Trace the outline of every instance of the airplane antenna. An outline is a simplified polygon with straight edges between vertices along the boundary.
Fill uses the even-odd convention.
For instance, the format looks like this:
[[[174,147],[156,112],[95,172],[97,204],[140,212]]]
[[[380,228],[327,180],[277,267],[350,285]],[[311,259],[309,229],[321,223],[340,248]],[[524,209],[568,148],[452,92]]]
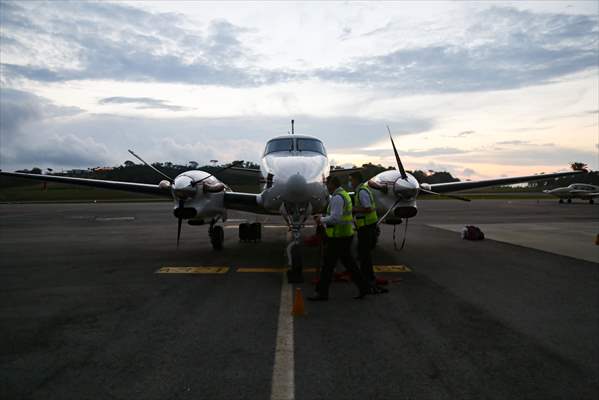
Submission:
[[[292,118],[291,123],[291,133],[293,136],[294,132],[294,121]]]

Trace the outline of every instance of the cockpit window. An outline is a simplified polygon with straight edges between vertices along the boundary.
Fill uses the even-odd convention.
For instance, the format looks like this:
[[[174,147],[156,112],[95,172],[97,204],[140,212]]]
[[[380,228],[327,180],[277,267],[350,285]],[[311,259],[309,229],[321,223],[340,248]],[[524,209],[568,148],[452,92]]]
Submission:
[[[303,139],[297,138],[297,151],[308,151],[317,152],[321,154],[326,155],[326,153],[323,144],[319,140],[311,139]]]
[[[272,140],[266,144],[265,154],[268,154],[273,152],[288,151],[294,150],[293,149],[293,141],[290,137],[290,139],[280,139]]]

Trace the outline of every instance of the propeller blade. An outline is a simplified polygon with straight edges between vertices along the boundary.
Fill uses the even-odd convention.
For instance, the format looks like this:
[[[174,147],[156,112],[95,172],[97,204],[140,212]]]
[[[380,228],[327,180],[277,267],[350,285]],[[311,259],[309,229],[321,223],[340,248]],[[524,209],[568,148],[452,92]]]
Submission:
[[[402,179],[407,179],[407,175],[404,168],[398,153],[391,134],[389,126],[387,124],[387,130],[388,130],[395,156],[398,168],[400,172]]]
[[[177,242],[177,249],[179,246],[180,237],[182,224],[182,219],[180,216],[178,219]]]
[[[443,194],[424,189],[421,186],[418,190],[424,193],[445,197],[446,197],[463,201],[470,202],[471,200],[467,198],[455,195],[445,194]]]
[[[397,200],[393,205],[394,206],[390,207],[388,211],[377,221],[377,225],[378,225],[383,221],[384,221],[386,217],[390,214],[390,212],[394,210],[395,206],[396,208],[397,204],[399,204],[401,200]]]
[[[178,221],[177,236],[177,248],[179,247],[180,235],[181,235],[182,219],[181,217],[178,217]],[[185,201],[181,200],[179,202],[179,208],[183,208],[184,204],[184,202]]]
[[[199,180],[192,183],[192,186],[194,186],[209,178],[214,175],[219,173],[225,170],[233,167],[242,163],[244,162],[243,161],[239,161],[232,163],[225,167],[223,167],[203,178]]]
[[[174,182],[173,178],[170,177],[161,171],[157,169],[157,168],[150,164],[145,161],[131,150],[128,150],[129,154],[130,153],[139,160],[145,165],[149,167],[153,170],[159,174],[164,177],[172,183]]]

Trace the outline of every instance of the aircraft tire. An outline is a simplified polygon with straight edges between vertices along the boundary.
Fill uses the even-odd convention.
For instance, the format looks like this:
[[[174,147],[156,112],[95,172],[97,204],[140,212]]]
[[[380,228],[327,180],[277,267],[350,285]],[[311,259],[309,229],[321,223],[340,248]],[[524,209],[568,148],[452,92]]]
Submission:
[[[559,204],[563,204],[564,203],[563,199],[559,199]]]
[[[592,199],[590,199],[589,202],[589,204],[594,204],[594,200]]]
[[[210,234],[211,243],[214,250],[220,250],[223,248],[224,236],[224,229],[220,226],[214,226]]]
[[[567,199],[568,204],[571,204],[572,203],[572,199],[570,198]]]

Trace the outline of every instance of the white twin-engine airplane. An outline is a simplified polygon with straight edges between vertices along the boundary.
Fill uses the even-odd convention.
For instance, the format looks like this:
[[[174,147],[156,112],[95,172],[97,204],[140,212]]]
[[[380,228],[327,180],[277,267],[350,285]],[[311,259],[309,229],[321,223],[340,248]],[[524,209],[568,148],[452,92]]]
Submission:
[[[571,184],[571,185],[550,190],[545,190],[542,192],[558,197],[560,204],[564,202],[565,198],[569,204],[573,200],[577,198],[583,200],[588,200],[590,204],[594,204],[594,199],[599,198],[599,186],[592,185],[588,184]]]
[[[182,220],[187,220],[190,225],[210,224],[208,232],[214,249],[222,249],[224,233],[221,223],[227,221],[227,210],[237,210],[261,214],[281,214],[293,235],[287,247],[290,281],[301,281],[302,271],[301,230],[310,216],[324,212],[330,197],[326,185],[327,176],[335,174],[346,174],[349,170],[335,169],[331,170],[325,147],[319,139],[309,136],[292,134],[276,137],[266,143],[259,170],[238,169],[239,171],[252,174],[263,183],[263,191],[257,194],[235,192],[213,175],[201,170],[189,170],[172,179],[131,152],[135,156],[166,179],[157,184],[148,184],[88,179],[46,175],[2,172],[0,175],[121,190],[172,197],[174,202],[174,214],[178,221],[177,246],[179,242]],[[374,195],[380,223],[399,224],[403,219],[412,218],[417,214],[416,199],[419,193],[438,195],[469,201],[461,197],[444,193],[455,191],[574,175],[581,171],[495,179],[490,180],[429,184],[419,184],[415,177],[405,171],[390,133],[389,133],[397,164],[397,170],[388,170],[380,173],[367,182]]]

